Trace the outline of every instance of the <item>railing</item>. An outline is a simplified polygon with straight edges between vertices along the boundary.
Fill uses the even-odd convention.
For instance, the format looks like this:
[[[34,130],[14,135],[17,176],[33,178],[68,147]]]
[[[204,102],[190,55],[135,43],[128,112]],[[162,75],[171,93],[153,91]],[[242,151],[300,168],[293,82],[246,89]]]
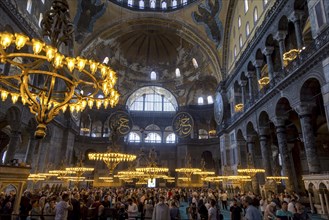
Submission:
[[[308,45],[307,45],[305,49],[301,51],[297,58],[290,62],[288,64],[285,68],[277,73],[274,78],[272,82],[265,86],[254,95],[254,100],[247,100],[247,103],[244,107],[244,111],[242,112],[235,113],[232,117],[225,120],[223,126],[220,130],[224,129],[228,127],[234,123],[246,112],[251,108],[255,107],[255,104],[262,100],[264,100],[268,97],[271,92],[274,92],[275,88],[296,74],[296,75],[300,75],[301,71],[306,71],[311,68],[319,62],[325,57],[329,55],[329,26],[315,39]]]

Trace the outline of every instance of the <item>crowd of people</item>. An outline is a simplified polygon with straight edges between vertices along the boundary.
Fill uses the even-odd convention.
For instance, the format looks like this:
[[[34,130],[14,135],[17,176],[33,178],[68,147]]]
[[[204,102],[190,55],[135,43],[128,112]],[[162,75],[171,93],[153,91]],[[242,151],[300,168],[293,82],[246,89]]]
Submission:
[[[224,191],[205,188],[195,189],[175,188],[171,189],[167,188],[125,188],[121,188],[75,189],[63,191],[58,193],[46,191],[24,192],[20,204],[20,211],[19,215],[21,220],[104,220],[110,217],[120,220],[129,219],[138,219],[169,220],[186,219],[186,217],[182,217],[179,207],[187,206],[185,216],[192,220],[219,220],[224,219],[222,212],[230,213],[230,220],[305,220],[310,219],[303,205],[298,201],[300,197],[286,194],[274,195],[266,199],[256,196],[252,193],[244,194],[229,195]],[[14,192],[7,195],[1,193],[0,202],[0,215],[3,220],[11,219],[15,197]]]

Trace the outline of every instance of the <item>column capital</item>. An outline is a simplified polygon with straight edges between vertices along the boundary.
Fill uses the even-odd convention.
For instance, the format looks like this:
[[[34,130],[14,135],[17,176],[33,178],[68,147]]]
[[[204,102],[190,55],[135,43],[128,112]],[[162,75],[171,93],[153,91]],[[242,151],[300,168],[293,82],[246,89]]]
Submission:
[[[239,84],[241,87],[245,87],[247,84],[247,80],[241,80],[240,79]]]
[[[299,116],[301,117],[312,114],[312,112],[313,108],[317,105],[313,102],[303,102],[298,105],[294,107]]]
[[[247,143],[254,143],[256,138],[256,135],[254,134],[250,134],[252,135],[247,135]]]
[[[287,32],[288,31],[285,31],[279,30],[274,36],[273,38],[278,41],[282,41],[286,38]]]
[[[263,67],[262,66],[264,62],[262,61],[264,60],[258,59],[260,60],[255,60],[253,61],[253,65],[257,68]]]
[[[289,118],[282,116],[278,116],[280,117],[274,117],[272,120],[274,124],[276,127],[280,127],[285,126],[285,121]]]
[[[268,127],[259,127],[259,135],[262,136],[268,136],[270,133],[270,128]]]
[[[271,55],[273,53],[274,49],[274,47],[268,46],[267,46],[263,49],[262,53],[266,56]]]
[[[301,20],[301,19],[304,14],[304,12],[300,10],[295,10],[288,16],[288,20],[293,21],[291,22],[295,22]]]

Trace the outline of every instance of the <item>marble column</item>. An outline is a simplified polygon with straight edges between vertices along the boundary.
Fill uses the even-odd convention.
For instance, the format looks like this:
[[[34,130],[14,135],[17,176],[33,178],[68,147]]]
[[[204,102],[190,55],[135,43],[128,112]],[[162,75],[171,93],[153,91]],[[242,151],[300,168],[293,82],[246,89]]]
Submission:
[[[20,133],[21,132],[12,130],[10,134],[10,140],[9,142],[7,151],[5,160],[5,164],[6,164],[13,159],[14,159],[15,153],[21,140],[20,137]]]
[[[302,132],[303,136],[303,142],[304,144],[306,157],[309,170],[309,173],[320,173],[321,170],[320,165],[319,159],[315,143],[315,139],[314,132],[312,124],[312,110],[315,104],[311,103],[302,103],[296,107],[296,110],[299,115],[300,119]]]
[[[259,81],[261,78],[261,69],[263,65],[263,60],[255,60],[253,63],[254,66],[256,70],[257,84],[258,92],[261,88],[259,82]]]
[[[288,18],[289,20],[293,22],[294,25],[296,38],[297,44],[298,49],[302,49],[303,47],[302,31],[301,28],[300,21],[303,14],[303,12],[301,11],[294,11]]]
[[[271,160],[270,155],[271,147],[269,141],[269,128],[267,127],[263,127],[259,129],[259,134],[261,151],[262,157],[263,167],[265,170],[265,175],[268,176],[272,176],[273,174],[271,164]]]
[[[263,51],[263,53],[266,57],[267,66],[268,70],[268,76],[271,84],[275,83],[274,82],[273,78],[275,77],[273,77],[274,71],[274,67],[273,63],[272,56],[271,56],[274,50],[274,48],[272,47],[267,46]]]
[[[28,146],[25,156],[24,161],[26,164],[30,164],[31,166],[32,162],[32,157],[36,147],[39,140],[37,138],[36,140],[33,133],[30,137]]]
[[[320,202],[322,213],[320,214],[325,214],[325,210],[324,205],[323,196],[320,192],[319,195]]]
[[[248,154],[246,155],[247,157],[247,165],[251,167],[254,167],[255,163],[254,158],[255,139],[255,136],[253,135],[251,135],[247,137],[247,146]]]
[[[247,137],[247,146],[248,150],[247,159],[248,166],[251,168],[255,168],[254,147],[255,149],[255,136],[253,135],[251,135]],[[260,194],[259,183],[259,182],[257,178],[257,174],[255,174],[251,176],[252,182],[252,188],[254,193],[258,195]]]
[[[240,80],[242,81],[239,81],[239,85],[241,86],[241,89],[242,103],[245,108],[246,100],[246,88],[245,90],[247,83],[248,82],[244,80]]]
[[[329,214],[329,204],[328,197],[327,193],[324,193],[325,202],[326,206],[327,213]]]
[[[249,96],[249,101],[251,104],[254,100],[254,95],[255,95],[254,91],[254,87],[253,85],[254,81],[254,77],[255,73],[252,71],[248,71],[246,75],[248,79]]]
[[[286,51],[285,46],[285,40],[287,33],[287,31],[278,31],[276,35],[275,34],[274,39],[276,39],[278,41],[279,45],[280,54],[281,66],[283,70],[284,68],[284,64],[283,55]]]
[[[273,121],[275,125],[276,129],[276,133],[278,142],[279,150],[281,156],[282,162],[282,167],[283,175],[288,177],[288,180],[285,180],[286,184],[286,188],[288,192],[290,192],[295,191],[295,190],[292,183],[293,176],[290,158],[289,155],[289,151],[287,141],[286,129],[285,124],[285,118],[276,117]]]
[[[312,198],[312,195],[309,191],[308,194],[310,204],[311,212],[312,213],[314,213],[314,206]]]

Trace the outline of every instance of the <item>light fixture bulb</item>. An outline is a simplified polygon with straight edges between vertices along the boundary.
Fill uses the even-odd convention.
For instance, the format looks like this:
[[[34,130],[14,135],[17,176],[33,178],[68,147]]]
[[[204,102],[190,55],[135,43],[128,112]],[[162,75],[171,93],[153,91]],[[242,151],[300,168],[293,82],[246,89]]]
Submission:
[[[23,47],[24,47],[27,41],[29,41],[29,37],[26,36],[22,34],[16,33],[15,34],[15,42],[17,50],[19,50]]]
[[[4,50],[5,49],[9,46],[10,46],[11,42],[13,41],[14,35],[10,33],[6,32],[3,33],[0,35],[1,37],[0,45],[1,44]]]
[[[55,68],[59,68],[62,67],[63,63],[64,55],[57,53],[56,54],[54,58],[53,64]]]
[[[74,69],[75,65],[75,59],[73,58],[68,57],[66,58],[67,66],[67,67],[71,73]]]
[[[55,56],[57,52],[57,49],[52,47],[53,46],[46,46],[45,48],[47,60],[50,62]]]
[[[38,40],[34,39],[32,39],[32,45],[33,51],[35,55],[39,54],[42,50],[45,44],[42,42]]]

